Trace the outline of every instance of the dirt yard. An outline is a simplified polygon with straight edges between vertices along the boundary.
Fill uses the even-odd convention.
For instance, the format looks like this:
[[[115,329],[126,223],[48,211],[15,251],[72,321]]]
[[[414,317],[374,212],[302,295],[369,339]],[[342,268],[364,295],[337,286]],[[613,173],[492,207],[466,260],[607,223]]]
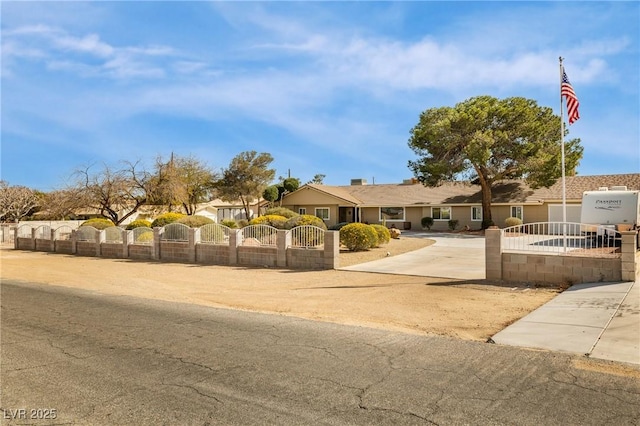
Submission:
[[[555,296],[557,290],[493,285],[482,282],[468,282],[431,278],[333,270],[323,271],[297,271],[268,268],[231,267],[168,263],[142,262],[20,251],[4,246],[0,252],[0,278],[4,279],[79,288],[112,295],[123,295],[292,316],[315,320],[425,334],[434,334],[483,341]],[[340,252],[341,267],[386,257],[388,252],[393,256],[429,245],[433,241],[417,238],[400,238],[380,248],[358,253]]]

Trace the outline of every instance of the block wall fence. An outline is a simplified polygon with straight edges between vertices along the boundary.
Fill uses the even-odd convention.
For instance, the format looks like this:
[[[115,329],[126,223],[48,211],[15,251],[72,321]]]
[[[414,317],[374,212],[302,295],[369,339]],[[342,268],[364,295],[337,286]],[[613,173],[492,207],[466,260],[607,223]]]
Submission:
[[[56,240],[52,229],[50,239],[36,238],[36,230],[32,229],[31,237],[15,237],[14,242],[14,249],[39,251],[84,256],[124,259],[205,264],[210,265],[235,265],[315,270],[322,269],[335,269],[339,267],[339,231],[324,231],[324,245],[317,248],[300,248],[291,246],[291,233],[286,230],[277,230],[275,246],[243,245],[237,229],[230,229],[228,244],[201,243],[199,229],[189,228],[188,241],[167,241],[161,239],[161,228],[153,228],[153,241],[147,244],[133,244],[133,231],[122,230],[122,242],[106,242],[104,230],[96,230],[95,241],[79,241],[74,230],[67,240]]]
[[[622,232],[621,257],[594,257],[560,254],[520,253],[503,252],[502,245],[502,234],[500,229],[492,227],[485,231],[486,257],[486,279],[510,282],[550,285],[571,284],[601,282],[636,281],[640,272],[640,253],[637,249],[637,231],[630,231]]]

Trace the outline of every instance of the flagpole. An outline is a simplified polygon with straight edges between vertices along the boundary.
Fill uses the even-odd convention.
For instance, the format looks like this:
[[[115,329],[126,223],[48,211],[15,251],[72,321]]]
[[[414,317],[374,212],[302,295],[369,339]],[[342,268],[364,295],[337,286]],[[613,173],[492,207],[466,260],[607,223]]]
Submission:
[[[566,251],[566,224],[567,220],[566,213],[566,192],[565,169],[565,151],[564,134],[565,130],[564,121],[562,93],[563,69],[563,58],[559,57],[560,85],[560,100],[561,134],[561,159],[562,181],[562,206],[563,228],[563,251]]]

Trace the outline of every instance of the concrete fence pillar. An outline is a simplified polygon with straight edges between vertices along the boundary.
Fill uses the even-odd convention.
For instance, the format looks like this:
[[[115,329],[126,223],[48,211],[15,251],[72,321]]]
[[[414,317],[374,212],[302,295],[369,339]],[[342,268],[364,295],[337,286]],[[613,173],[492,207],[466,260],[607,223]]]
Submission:
[[[637,237],[638,231],[624,231],[620,233],[622,237],[621,252],[621,279],[624,281],[635,281],[639,271],[637,260]]]
[[[501,246],[502,240],[502,233],[500,229],[494,225],[485,230],[485,264],[486,280],[502,280],[503,276],[502,271],[502,250]]]
[[[106,232],[103,230],[96,230],[96,239],[95,237],[96,243],[96,256],[100,257],[102,253],[101,254],[101,249],[102,243],[106,241]]]
[[[71,245],[71,253],[73,254],[77,254],[77,230],[72,230],[70,237]]]
[[[133,242],[133,230],[128,230],[124,229],[123,231],[122,229],[122,257],[125,259],[129,258],[129,245],[132,240]]]
[[[196,262],[196,245],[198,241],[199,243],[200,237],[200,232],[199,228],[189,228],[188,233],[188,260],[191,264]]]
[[[276,262],[276,266],[282,268],[287,268],[287,250],[291,243],[291,232],[287,230],[282,230],[278,229],[276,235],[277,239],[276,240],[277,253]]]
[[[340,267],[339,260],[339,249],[340,245],[339,238],[339,231],[325,231],[324,242],[324,269],[336,269]]]
[[[154,260],[160,260],[161,258],[161,233],[164,229],[160,227],[156,227],[154,228],[153,229],[153,240],[151,258]]]
[[[236,265],[238,262],[238,247],[242,245],[242,237],[239,229],[229,229],[229,265]]]

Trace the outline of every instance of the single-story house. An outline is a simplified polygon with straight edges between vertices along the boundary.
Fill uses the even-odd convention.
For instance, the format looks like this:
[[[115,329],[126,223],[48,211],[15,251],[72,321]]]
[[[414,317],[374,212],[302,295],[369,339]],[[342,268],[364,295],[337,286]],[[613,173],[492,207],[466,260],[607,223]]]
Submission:
[[[433,230],[447,230],[449,219],[458,220],[458,228],[480,229],[482,224],[481,189],[479,185],[461,181],[445,183],[437,187],[426,187],[413,178],[398,184],[367,184],[365,179],[353,179],[350,185],[338,186],[307,184],[284,196],[282,205],[298,213],[319,216],[329,226],[344,222],[385,223],[389,228],[393,225],[400,229],[422,230],[421,218],[431,216],[434,220]],[[504,228],[507,217],[519,217],[524,223],[562,221],[562,180],[560,179],[549,188],[533,189],[522,180],[512,180],[499,183],[494,186],[492,197],[492,220],[497,225]],[[567,222],[579,222],[582,196],[584,191],[597,190],[604,187],[624,186],[631,190],[640,190],[640,173],[629,174],[586,176],[571,176],[565,178]]]

